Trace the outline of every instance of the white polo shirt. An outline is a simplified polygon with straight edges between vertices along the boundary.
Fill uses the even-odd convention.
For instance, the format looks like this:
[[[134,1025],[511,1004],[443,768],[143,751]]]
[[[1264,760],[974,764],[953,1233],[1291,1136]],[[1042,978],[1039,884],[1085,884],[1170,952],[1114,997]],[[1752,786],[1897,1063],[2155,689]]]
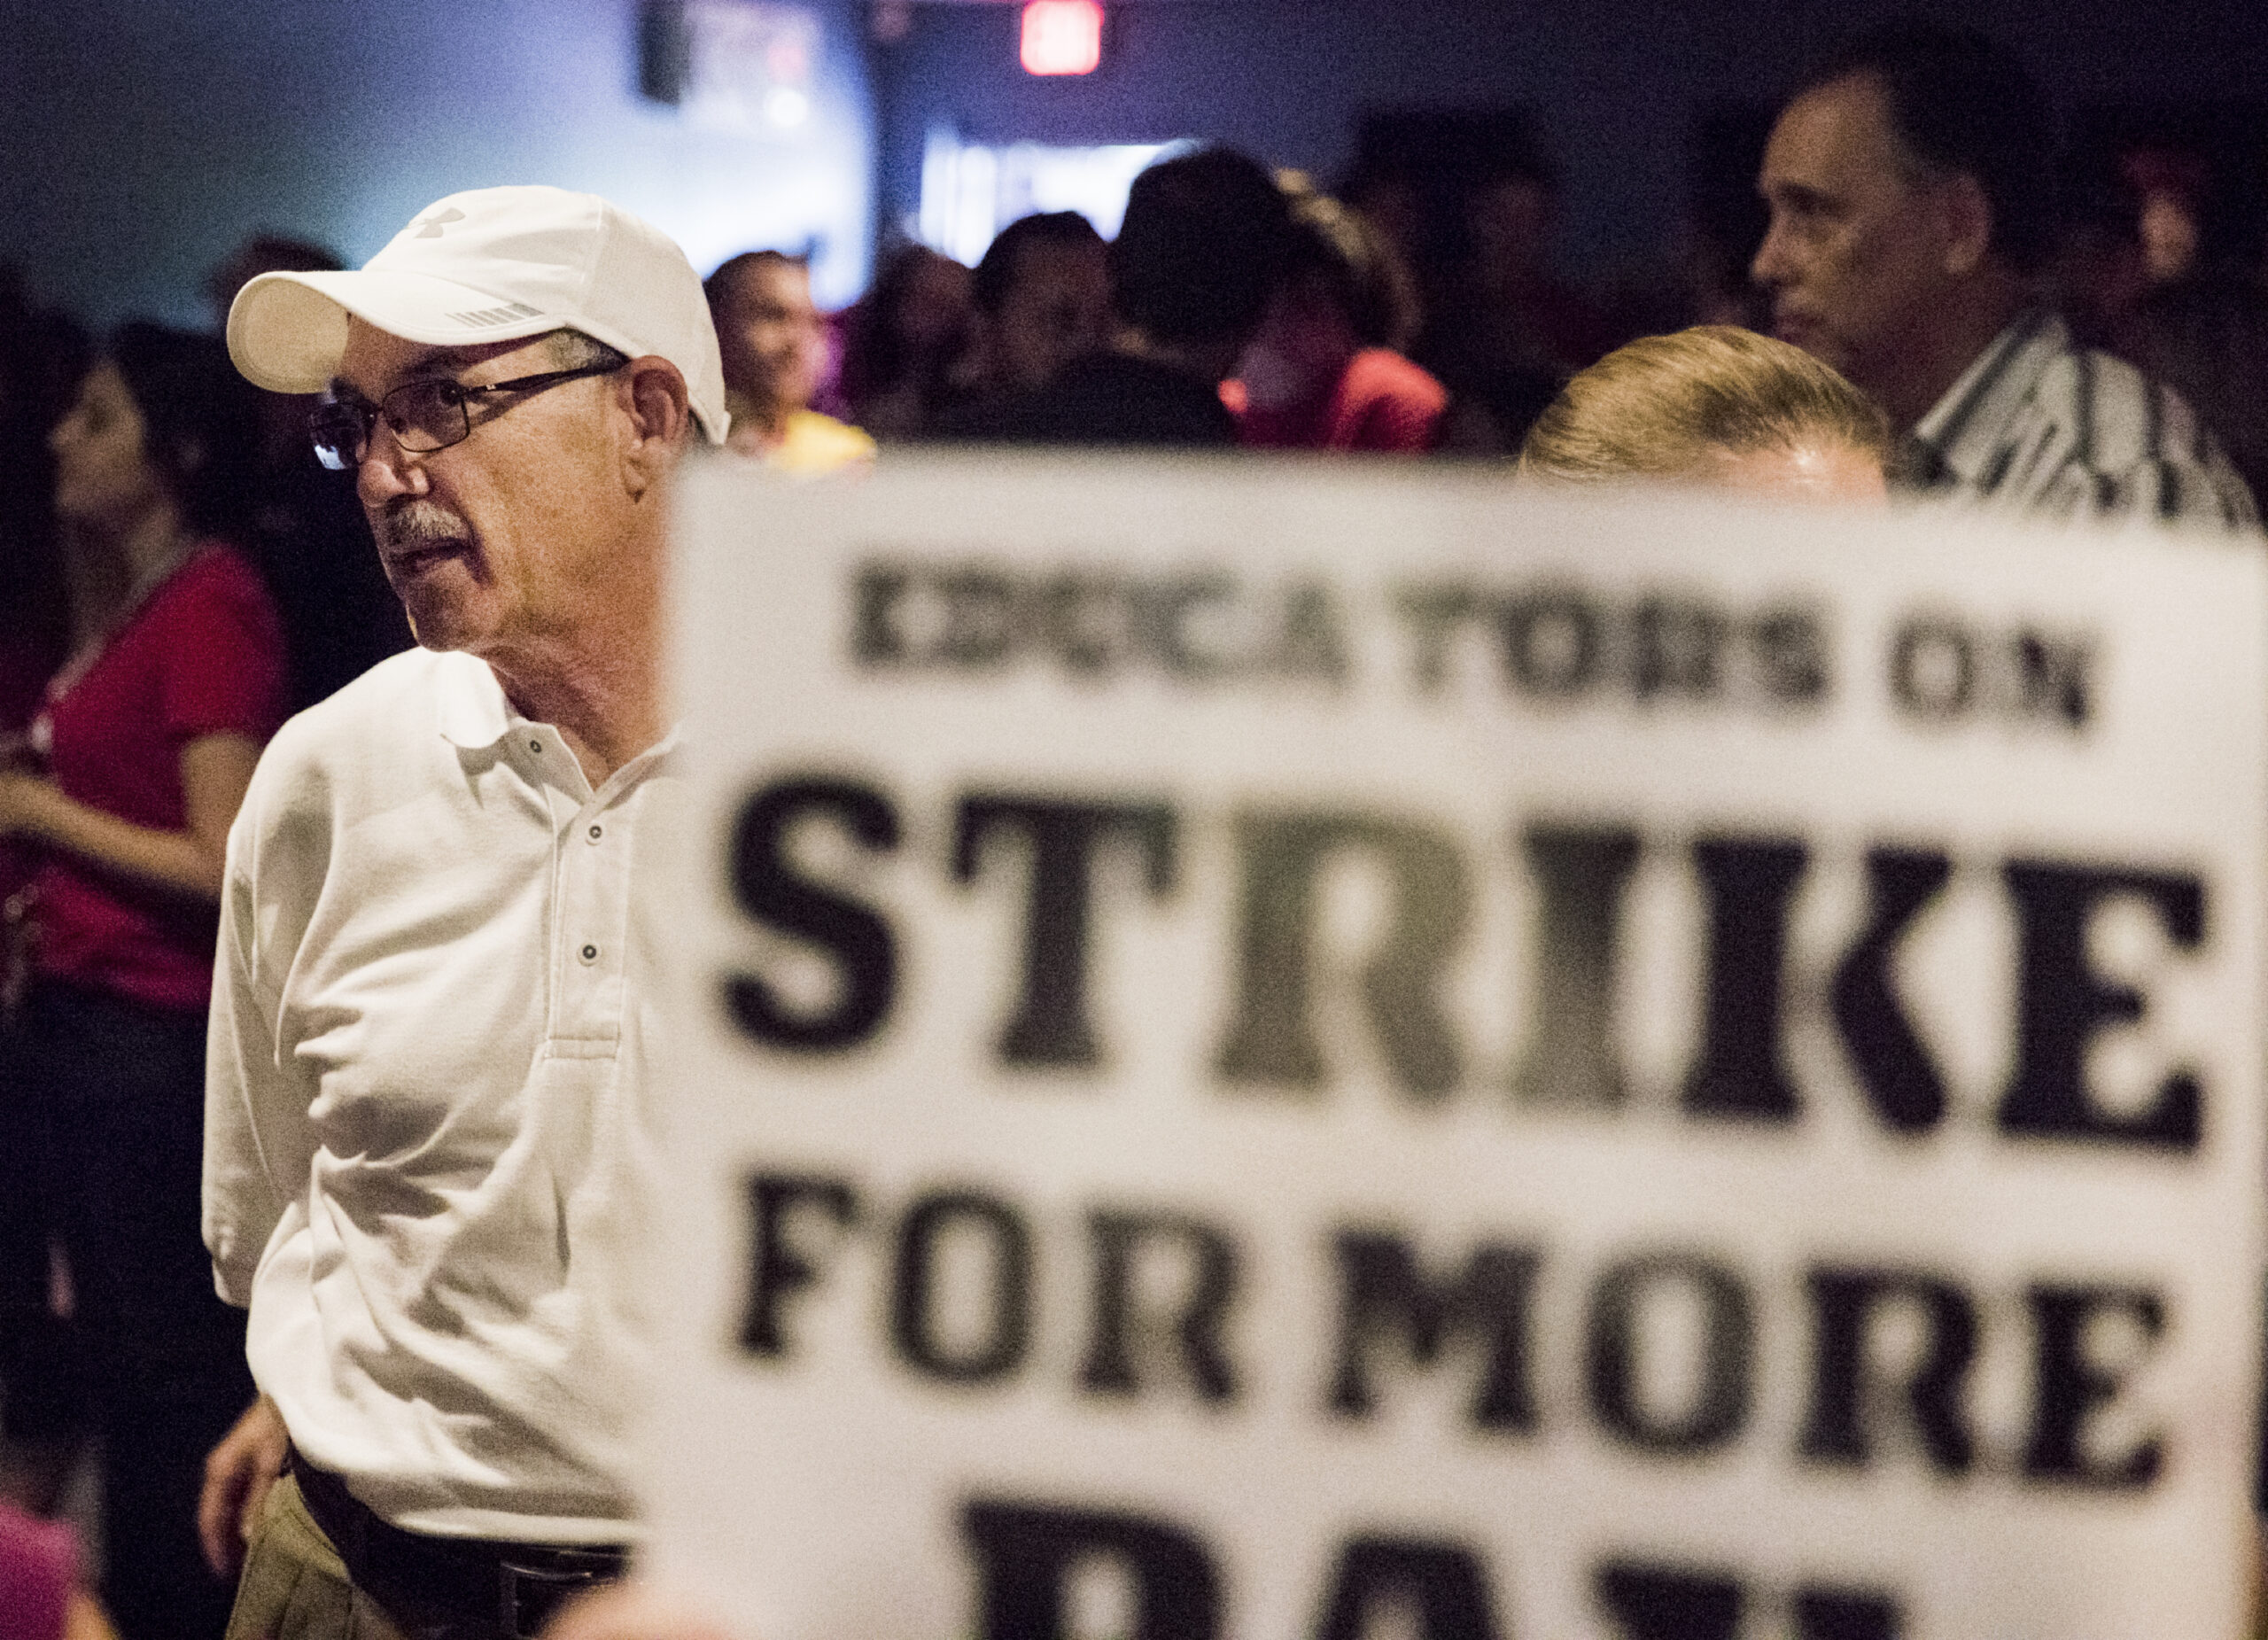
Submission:
[[[592,789],[559,732],[515,713],[484,662],[415,650],[394,657],[287,725],[266,750],[230,838],[209,1046],[204,1225],[222,1297],[250,1307],[249,1360],[301,1450],[389,1521],[426,1534],[577,1543],[632,1538],[625,1426],[653,1329],[633,1266],[661,1185],[651,1115],[657,953],[633,907],[659,890],[656,834],[681,783],[664,772],[675,735]]]

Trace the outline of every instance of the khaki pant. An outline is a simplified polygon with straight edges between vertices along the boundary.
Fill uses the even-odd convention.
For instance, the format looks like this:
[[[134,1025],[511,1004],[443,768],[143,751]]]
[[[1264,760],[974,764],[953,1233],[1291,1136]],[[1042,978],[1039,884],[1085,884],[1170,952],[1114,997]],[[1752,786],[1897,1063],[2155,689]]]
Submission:
[[[294,1476],[285,1474],[271,1488],[265,1500],[248,1551],[225,1640],[422,1640],[405,1633],[350,1582],[340,1556],[306,1509]]]

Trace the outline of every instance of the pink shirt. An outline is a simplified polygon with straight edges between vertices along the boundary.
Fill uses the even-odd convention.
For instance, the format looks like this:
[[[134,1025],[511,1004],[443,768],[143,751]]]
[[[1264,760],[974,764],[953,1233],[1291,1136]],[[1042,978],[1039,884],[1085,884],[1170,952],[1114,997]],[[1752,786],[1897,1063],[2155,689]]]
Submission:
[[[64,1630],[66,1604],[75,1581],[77,1555],[74,1534],[67,1524],[38,1520],[4,1504],[0,1504],[0,1640],[58,1640]]]
[[[34,735],[44,742],[52,776],[66,796],[142,827],[178,832],[188,825],[179,762],[183,746],[202,736],[225,731],[264,743],[285,715],[288,692],[285,651],[276,612],[255,572],[230,549],[211,542],[199,547],[131,614],[86,671],[52,684]],[[200,1010],[207,1005],[217,924],[216,908],[190,896],[132,881],[62,851],[50,851],[36,873],[37,969],[45,975],[107,989],[156,1007]]]
[[[1446,390],[1431,374],[1401,354],[1384,348],[1368,348],[1354,355],[1319,416],[1309,421],[1250,406],[1239,409],[1239,442],[1249,447],[1324,449],[1418,454],[1432,449],[1447,400]],[[1224,394],[1235,410],[1238,395]]]

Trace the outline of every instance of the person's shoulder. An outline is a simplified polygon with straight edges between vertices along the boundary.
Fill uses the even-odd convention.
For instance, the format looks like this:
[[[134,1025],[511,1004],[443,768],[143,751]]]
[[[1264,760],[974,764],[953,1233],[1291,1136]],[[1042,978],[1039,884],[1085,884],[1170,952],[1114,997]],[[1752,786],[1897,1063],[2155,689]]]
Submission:
[[[863,430],[819,411],[806,408],[791,414],[787,422],[782,440],[770,457],[774,465],[791,471],[826,470],[874,458],[876,441]]]
[[[2071,345],[2044,371],[2035,393],[2039,409],[2070,431],[2064,466],[2046,478],[2042,494],[2078,486],[2074,510],[2089,517],[2134,514],[2168,522],[2193,520],[2242,532],[2257,528],[2255,500],[2211,433],[2179,393],[2124,359],[2100,349]]]
[[[358,822],[421,789],[450,751],[442,731],[445,702],[482,679],[458,675],[460,668],[475,668],[493,685],[484,664],[470,657],[413,649],[386,658],[332,695],[290,718],[264,748],[239,814],[230,848],[232,866],[262,886],[258,892],[292,895],[323,878],[336,843]]]
[[[1381,454],[1418,455],[1434,447],[1449,399],[1444,386],[1430,372],[1393,350],[1374,347],[1356,354],[1343,373],[1330,411],[1330,442],[1336,447]]]
[[[227,540],[214,538],[198,543],[183,564],[175,584],[181,586],[220,590],[231,593],[264,592],[266,584],[242,549]]]
[[[459,672],[473,669],[486,672],[485,664],[468,655],[411,647],[384,658],[331,695],[298,715],[301,718],[389,719],[412,696],[432,699]]]
[[[869,448],[873,447],[874,441],[862,428],[822,411],[807,408],[792,413],[788,421],[790,430],[805,437],[827,439]]]
[[[1220,398],[1218,385],[1159,363],[1107,350],[1070,361],[1045,387],[973,402],[947,418],[936,435],[945,439],[1056,446],[1223,447],[1236,443],[1236,421]]]
[[[976,396],[943,410],[928,431],[933,439],[951,442],[1046,442],[1066,418],[1067,394],[1060,383],[1033,390],[994,392]]]
[[[2099,465],[2117,466],[2146,462],[2202,469],[2218,465],[2218,450],[2194,410],[2176,391],[2124,359],[2101,349],[2074,346],[2055,367],[2059,387],[2074,396],[2073,414],[2093,434]]]
[[[2145,373],[2126,360],[2103,349],[2070,341],[2047,368],[2045,377],[2064,392],[2091,391],[2097,403],[2141,405],[2155,385]]]
[[[2080,343],[2058,328],[2032,341],[2034,346],[2052,346],[2051,354],[2040,369],[2032,389],[2032,398],[2098,438],[2107,434],[2114,446],[2147,436],[2164,415],[2169,403],[2180,407],[2178,414],[2186,419],[2189,414],[2175,395],[2128,361],[2109,351]]]
[[[1221,398],[1218,383],[1153,360],[1106,351],[1066,367],[1056,385],[1070,415],[1067,419],[1091,442],[1173,447],[1232,446],[1237,440],[1236,421]]]
[[[260,766],[265,776],[275,765],[276,779],[338,763],[368,758],[374,745],[394,742],[422,726],[438,735],[437,720],[441,691],[453,668],[482,664],[470,657],[412,648],[385,658],[336,692],[292,716],[276,734]]]
[[[1376,346],[1357,353],[1348,367],[1347,380],[1351,390],[1363,399],[1393,398],[1438,409],[1446,405],[1448,395],[1443,384],[1429,371],[1397,351]]]
[[[271,624],[276,621],[275,602],[266,581],[239,548],[226,540],[213,539],[198,543],[151,599],[151,610],[172,617],[200,610],[221,609],[254,611]]]

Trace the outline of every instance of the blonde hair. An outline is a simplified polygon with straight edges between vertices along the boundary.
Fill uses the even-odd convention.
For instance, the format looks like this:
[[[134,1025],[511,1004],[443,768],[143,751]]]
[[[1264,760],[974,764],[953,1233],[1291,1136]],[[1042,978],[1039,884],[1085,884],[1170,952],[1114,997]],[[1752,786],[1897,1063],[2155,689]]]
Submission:
[[[1893,447],[1890,425],[1881,408],[1837,372],[1792,346],[1739,328],[1712,325],[1635,340],[1572,377],[1525,436],[1518,459],[1520,474],[1567,482],[1699,476],[1721,458],[1802,449],[1826,443],[1856,451],[1887,465]]]

